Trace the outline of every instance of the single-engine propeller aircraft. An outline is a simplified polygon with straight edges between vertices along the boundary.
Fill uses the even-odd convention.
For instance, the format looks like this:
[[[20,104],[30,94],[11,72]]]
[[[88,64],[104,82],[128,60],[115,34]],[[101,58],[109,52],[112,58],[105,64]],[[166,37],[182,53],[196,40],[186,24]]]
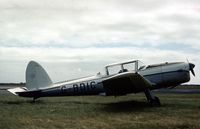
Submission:
[[[190,70],[195,77],[195,74],[193,69],[195,66],[194,64],[187,62],[177,62],[165,63],[149,65],[145,66],[141,61],[137,60],[132,60],[134,61],[129,61],[125,62],[112,64],[105,66],[105,76],[99,73],[94,76],[86,77],[72,80],[58,83],[53,83],[48,75],[41,65],[33,61],[30,61],[27,67],[26,72],[26,83],[25,87],[20,87],[8,89],[8,91],[16,95],[24,97],[28,97],[33,98],[33,102],[34,100],[41,97],[62,96],[70,96],[93,95],[118,96],[125,95],[131,93],[135,93],[144,92],[148,101],[150,105],[160,105],[160,101],[158,97],[154,96],[151,90],[162,88],[170,87],[174,87],[181,84],[190,81]]]

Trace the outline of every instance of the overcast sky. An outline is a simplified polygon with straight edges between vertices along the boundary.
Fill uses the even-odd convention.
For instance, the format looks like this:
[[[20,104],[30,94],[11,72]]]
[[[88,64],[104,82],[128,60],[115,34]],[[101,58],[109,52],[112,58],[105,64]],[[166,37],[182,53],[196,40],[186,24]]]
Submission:
[[[138,59],[142,61],[146,64],[175,61],[184,61],[188,60],[196,65],[195,69],[196,77],[192,77],[191,83],[200,83],[200,1],[198,0],[109,0],[20,0],[0,0],[0,82],[25,82],[25,71],[27,64],[30,60],[34,60],[40,63],[47,71],[54,82],[71,79],[77,77],[92,75],[99,71],[101,71],[106,64],[134,59]]]

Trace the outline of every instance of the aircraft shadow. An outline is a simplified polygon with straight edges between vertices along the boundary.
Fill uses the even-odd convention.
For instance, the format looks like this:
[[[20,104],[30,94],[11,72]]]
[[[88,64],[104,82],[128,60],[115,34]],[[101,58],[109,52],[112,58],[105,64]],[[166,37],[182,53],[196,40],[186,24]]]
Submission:
[[[81,105],[86,108],[90,107],[95,108],[96,111],[107,113],[132,113],[143,112],[150,109],[151,108],[158,108],[156,107],[152,107],[145,101],[138,101],[130,100],[128,101],[112,102],[107,103],[109,102],[104,103],[100,102],[93,102],[75,101],[68,101],[60,102],[50,101],[46,102],[45,100],[38,100],[35,102],[34,102],[30,100],[25,100],[20,101],[1,101],[0,103],[11,105],[21,106],[26,105],[30,105],[34,106],[50,104],[51,105],[55,105],[59,104],[64,105],[72,105],[76,106],[77,105]],[[160,107],[169,107],[173,107],[173,105],[163,105]],[[93,111],[91,110],[90,110],[91,112]],[[95,105],[97,106],[94,106]]]
[[[107,112],[111,112],[115,113],[120,112],[137,112],[137,111],[139,112],[145,110],[147,108],[151,108],[151,106],[145,101],[139,101],[129,100],[131,101],[127,101],[113,102],[107,103],[95,102],[97,103],[92,102],[76,101],[69,101],[66,103],[79,104],[85,104],[83,105],[92,104],[98,105],[97,108],[102,111]]]
[[[108,103],[103,105],[105,106],[101,109],[107,112],[129,112],[134,111],[134,112],[138,111],[142,111],[146,108],[150,108],[150,106],[147,102],[135,101],[120,101],[122,102]]]

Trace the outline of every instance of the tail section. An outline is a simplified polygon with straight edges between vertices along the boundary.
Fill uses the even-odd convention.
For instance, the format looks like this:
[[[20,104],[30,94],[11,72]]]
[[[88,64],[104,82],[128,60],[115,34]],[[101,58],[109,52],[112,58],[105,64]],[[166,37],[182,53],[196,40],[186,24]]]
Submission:
[[[51,86],[53,84],[50,78],[47,73],[42,67],[41,65],[34,61],[30,61],[27,67],[26,72],[26,88],[29,90],[36,90],[41,88],[45,88]]]

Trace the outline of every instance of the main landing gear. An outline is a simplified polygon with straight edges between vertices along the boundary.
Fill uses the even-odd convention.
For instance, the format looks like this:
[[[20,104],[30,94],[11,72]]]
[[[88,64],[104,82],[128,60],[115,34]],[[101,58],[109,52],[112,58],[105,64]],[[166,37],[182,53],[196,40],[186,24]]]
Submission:
[[[155,96],[154,95],[149,89],[145,89],[144,92],[146,96],[148,103],[152,106],[161,106],[161,104],[159,98]]]

